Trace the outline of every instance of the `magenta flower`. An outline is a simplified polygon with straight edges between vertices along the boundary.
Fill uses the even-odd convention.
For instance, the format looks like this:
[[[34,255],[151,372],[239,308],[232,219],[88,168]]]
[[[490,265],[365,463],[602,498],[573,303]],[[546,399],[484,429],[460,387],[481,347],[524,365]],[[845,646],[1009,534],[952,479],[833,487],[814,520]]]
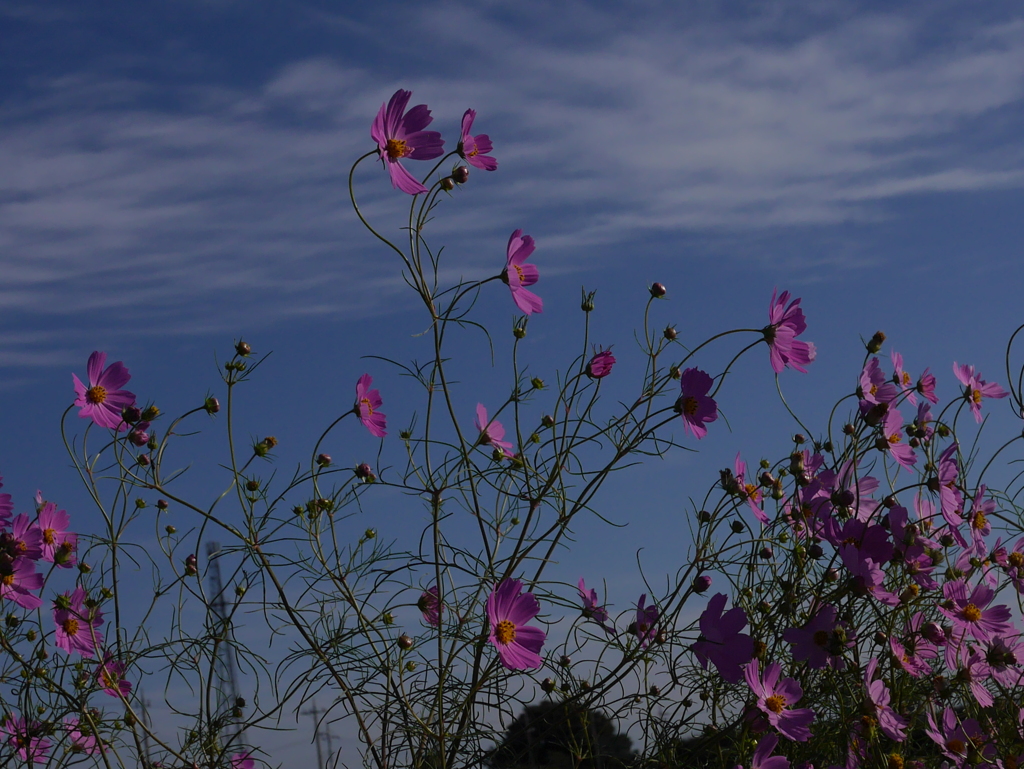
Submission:
[[[10,523],[11,531],[0,534],[0,547],[12,558],[24,558],[29,560],[36,561],[42,558],[43,533],[38,526],[31,522],[27,514],[22,513],[16,516]]]
[[[105,693],[113,697],[127,697],[132,689],[132,684],[124,678],[125,663],[118,660],[114,660],[111,655],[107,654],[102,662],[96,668],[95,675],[98,682]]]
[[[714,399],[707,395],[713,384],[712,378],[704,371],[694,368],[688,368],[681,373],[680,378],[681,394],[675,405],[675,409],[682,417],[685,431],[690,433],[698,440],[706,436],[707,432],[706,424],[717,420],[718,416],[717,405]]]
[[[922,394],[922,396],[933,404],[938,404],[938,397],[935,393],[936,383],[936,377],[930,373],[930,368],[926,368],[919,379],[915,388],[918,393]]]
[[[505,454],[512,454],[512,444],[504,440],[505,430],[501,423],[496,420],[488,420],[488,414],[483,404],[478,403],[476,410],[475,426],[480,432],[477,444],[489,445]]]
[[[660,613],[656,605],[645,606],[647,594],[642,594],[638,600],[635,621],[630,627],[630,631],[634,633],[638,639],[640,648],[646,648],[655,637],[657,633],[657,623]]]
[[[834,606],[826,604],[801,628],[790,628],[783,632],[783,639],[793,646],[792,651],[793,659],[806,661],[809,669],[821,669],[828,667],[838,670],[844,669],[845,661],[841,656],[846,649],[854,647],[854,642],[848,639],[846,627],[837,621],[837,612]]]
[[[759,739],[753,757],[750,769],[790,769],[791,765],[789,759],[783,756],[770,756],[778,743],[778,736],[772,733],[762,735]],[[744,769],[741,765],[734,769]]]
[[[18,756],[27,763],[46,763],[51,745],[50,741],[42,737],[42,725],[37,722],[28,723],[24,717],[8,715],[0,728],[4,734],[8,735],[7,743],[17,750]]]
[[[599,350],[587,364],[585,368],[585,372],[588,377],[596,379],[602,378],[610,374],[616,361],[610,350]]]
[[[943,594],[946,599],[939,607],[940,611],[954,623],[954,630],[964,634],[969,634],[979,642],[985,643],[997,635],[1011,635],[1013,631],[1010,609],[1005,605],[989,606],[995,595],[995,591],[987,585],[977,584],[969,595],[968,586],[964,580],[947,581],[943,586]]]
[[[533,593],[522,593],[522,581],[507,578],[495,588],[487,599],[487,614],[491,629],[489,640],[497,649],[502,665],[508,670],[523,670],[540,667],[542,661],[540,655],[546,636],[542,629],[524,624],[537,616],[540,610],[539,603]]]
[[[74,405],[80,407],[79,416],[83,418],[90,418],[101,427],[123,431],[127,429],[127,425],[122,417],[122,409],[135,404],[135,394],[121,389],[131,378],[129,371],[119,360],[105,369],[106,352],[95,351],[90,355],[87,365],[87,376],[89,384],[87,388],[73,373],[73,381],[76,397]]]
[[[958,467],[957,458],[958,444],[954,443],[945,449],[939,457],[937,474],[938,490],[940,497],[940,512],[948,524],[954,529],[958,529],[961,519],[963,503],[963,497],[957,485],[958,475]]]
[[[734,477],[738,487],[739,496],[746,501],[758,520],[765,525],[769,525],[769,519],[763,508],[763,493],[762,489],[755,479],[747,480],[745,476],[747,467],[738,451],[734,463]]]
[[[473,136],[470,133],[476,114],[475,110],[468,109],[463,116],[461,128],[461,138],[457,150],[458,154],[474,167],[488,171],[495,171],[498,165],[497,160],[487,154],[493,150],[493,145],[488,135],[484,134]]]
[[[70,748],[73,753],[95,755],[102,752],[102,745],[98,737],[91,731],[91,727],[87,724],[83,727],[78,717],[71,717],[64,720],[64,726],[68,733],[70,741]]]
[[[954,362],[953,369],[955,376],[965,386],[964,397],[968,402],[977,423],[982,422],[981,409],[981,402],[984,397],[1001,399],[1006,397],[1010,394],[995,383],[988,383],[980,377],[972,365],[965,364],[961,366]]]
[[[887,450],[898,464],[908,470],[916,464],[917,458],[913,450],[908,444],[903,442],[905,435],[903,428],[903,419],[898,409],[890,408],[886,413],[885,417],[880,427],[882,435],[877,444],[880,449]]]
[[[62,510],[58,511],[55,504],[47,501],[39,513],[37,524],[41,532],[42,543],[41,548],[42,559],[65,568],[70,568],[75,562],[74,552],[77,545],[77,535],[68,531],[70,519],[66,511]]]
[[[423,592],[417,602],[417,608],[421,611],[424,621],[435,628],[441,625],[442,606],[439,596],[439,589],[436,584]]]
[[[906,740],[906,728],[909,722],[890,708],[891,695],[888,688],[882,680],[873,680],[878,666],[878,658],[872,658],[867,664],[864,675],[864,680],[869,700],[875,711],[875,717],[878,722],[879,727],[886,736],[895,741],[900,742]]]
[[[11,495],[3,492],[0,496],[0,525],[4,525],[10,522],[13,511],[13,504]],[[0,476],[0,488],[4,487]]]
[[[433,121],[427,105],[418,105],[404,112],[412,92],[399,89],[391,98],[387,105],[382,105],[371,127],[371,138],[377,143],[380,156],[387,168],[393,187],[412,195],[426,192],[427,188],[398,162],[405,157],[420,160],[429,160],[443,155],[443,141],[439,132],[422,130]]]
[[[758,659],[753,658],[744,669],[744,678],[757,699],[756,706],[767,716],[770,723],[779,733],[791,740],[798,741],[807,741],[811,735],[809,725],[814,719],[814,712],[808,708],[793,709],[804,693],[797,680],[790,678],[780,679],[782,668],[779,663],[770,663],[765,667],[763,679],[760,672]]]
[[[943,713],[941,725],[936,722],[932,713],[928,714],[929,729],[925,732],[940,748],[945,756],[953,760],[957,767],[962,767],[970,751],[977,751],[982,758],[987,761],[992,759],[996,752],[995,746],[989,743],[990,737],[974,717],[966,719],[961,723],[954,709],[947,707]]]
[[[891,354],[891,358],[894,368],[893,382],[899,387],[901,392],[906,394],[907,400],[913,405],[917,405],[916,389],[912,378],[908,372],[903,368],[903,358],[900,353],[893,351]]]
[[[806,368],[816,357],[815,345],[795,339],[806,330],[806,321],[800,305],[801,299],[797,298],[786,306],[790,296],[788,290],[777,296],[777,289],[774,289],[769,309],[769,325],[763,329],[764,339],[769,343],[771,364],[775,373],[779,373],[787,366],[801,372],[806,373]]]
[[[859,385],[860,408],[862,413],[866,413],[872,405],[887,404],[895,400],[899,392],[891,381],[887,379],[881,368],[878,357],[873,357],[864,368],[860,376]],[[899,357],[898,352],[894,356]]]
[[[255,769],[255,762],[250,753],[246,752],[239,752],[231,756],[231,769]]]
[[[36,571],[34,563],[26,558],[16,558],[8,563],[6,558],[0,558],[0,598],[4,598],[12,601],[25,609],[35,609],[42,605],[42,600],[29,591],[40,590],[44,582],[44,576]]]
[[[535,265],[523,263],[535,250],[534,239],[530,236],[523,236],[520,228],[511,234],[507,248],[507,264],[500,277],[509,287],[516,306],[524,313],[529,315],[535,312],[542,312],[543,304],[542,299],[524,287],[537,283],[539,273]]]
[[[368,374],[363,374],[357,382],[356,391],[356,400],[354,411],[362,423],[374,437],[382,438],[386,436],[386,415],[378,410],[383,403],[378,390],[370,388],[373,378]]]
[[[751,636],[739,632],[746,626],[748,619],[743,609],[737,605],[723,614],[723,609],[727,600],[726,594],[719,593],[712,597],[699,620],[700,636],[691,648],[703,668],[707,670],[709,661],[714,663],[723,679],[729,683],[738,683],[743,677],[743,667],[754,655],[754,644]]]
[[[56,626],[55,637],[55,644],[69,653],[77,652],[86,657],[93,657],[96,648],[97,630],[103,624],[102,613],[98,607],[89,607],[84,604],[87,595],[84,589],[79,587],[70,595],[65,594],[56,600],[53,617]]]
[[[1018,638],[996,636],[988,642],[984,655],[990,671],[991,677],[1002,686],[1008,688],[1020,686],[1024,681],[1024,671],[1020,666],[1024,661],[1024,646]]]
[[[609,615],[605,607],[598,603],[598,598],[597,591],[593,589],[587,590],[584,578],[581,577],[578,584],[578,591],[583,603],[583,616],[593,620],[599,624],[606,633],[610,634],[614,634],[614,628],[608,626],[609,619]]]

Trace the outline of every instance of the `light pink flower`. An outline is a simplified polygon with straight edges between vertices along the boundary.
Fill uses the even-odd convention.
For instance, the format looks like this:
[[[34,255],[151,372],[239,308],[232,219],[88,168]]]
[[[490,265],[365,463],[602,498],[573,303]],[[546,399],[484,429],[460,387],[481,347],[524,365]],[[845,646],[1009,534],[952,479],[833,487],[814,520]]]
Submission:
[[[77,535],[68,531],[70,520],[68,513],[63,510],[57,510],[55,504],[47,501],[39,513],[37,524],[41,532],[42,544],[42,559],[68,569],[74,564],[76,559],[74,554],[77,543]]]
[[[470,135],[470,133],[476,114],[475,110],[468,109],[463,116],[461,128],[461,138],[457,150],[460,156],[473,166],[482,170],[495,171],[498,165],[496,159],[487,154],[493,150],[493,145],[487,134]]]
[[[84,589],[79,586],[72,594],[59,597],[54,607],[55,637],[55,644],[69,653],[77,652],[86,657],[92,657],[95,651],[97,638],[97,630],[103,623],[102,613],[99,608],[85,605],[87,595]]]
[[[382,400],[378,390],[370,388],[373,378],[368,374],[363,374],[357,382],[356,391],[356,401],[354,410],[360,420],[370,433],[376,437],[381,438],[386,437],[386,415],[379,411],[382,404]]]
[[[541,629],[525,624],[537,616],[540,610],[539,603],[533,593],[522,593],[522,581],[507,578],[495,588],[487,598],[487,614],[491,629],[489,639],[497,650],[502,664],[508,670],[522,670],[536,668],[542,664],[540,653],[547,635]]]
[[[977,423],[982,423],[981,408],[981,402],[984,397],[1000,399],[1006,397],[1010,394],[995,383],[989,383],[980,377],[980,373],[976,372],[972,365],[959,365],[954,362],[953,369],[955,376],[965,386],[964,397],[968,402]]]
[[[488,420],[488,413],[483,404],[478,403],[476,410],[475,426],[480,432],[478,443],[491,446],[507,455],[511,455],[513,447],[511,443],[504,440],[505,430],[501,423],[496,420]]]

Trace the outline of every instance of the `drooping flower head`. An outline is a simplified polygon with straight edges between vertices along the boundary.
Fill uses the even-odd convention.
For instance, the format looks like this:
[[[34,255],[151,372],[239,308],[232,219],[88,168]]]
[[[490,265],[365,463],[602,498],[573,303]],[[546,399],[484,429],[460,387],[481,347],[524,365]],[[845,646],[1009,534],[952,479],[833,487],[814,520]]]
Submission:
[[[614,634],[614,628],[608,626],[609,616],[607,609],[602,605],[598,603],[598,597],[596,589],[587,590],[584,578],[581,577],[578,584],[578,591],[583,603],[583,615],[588,618],[593,620],[599,624],[606,633],[610,634]]]
[[[780,679],[782,668],[779,663],[769,663],[765,668],[763,678],[760,673],[759,662],[755,657],[749,662],[744,670],[744,678],[757,699],[756,706],[766,714],[770,723],[780,734],[794,741],[807,741],[811,735],[809,725],[814,719],[814,711],[806,708],[792,708],[804,694],[797,680],[790,678]]]
[[[984,397],[1000,399],[1006,397],[1010,394],[995,383],[988,383],[975,371],[974,366],[966,364],[961,366],[954,362],[953,369],[955,376],[964,386],[964,397],[968,402],[977,423],[982,423],[981,408],[981,403]]]
[[[124,673],[127,666],[123,661],[113,659],[111,655],[107,654],[95,670],[96,679],[105,693],[113,697],[127,697],[132,689],[132,684],[124,678]]]
[[[74,552],[77,545],[77,535],[68,531],[70,520],[68,513],[63,510],[58,510],[53,502],[46,502],[39,513],[37,524],[41,532],[42,546],[42,559],[65,568],[70,568],[75,562]]]
[[[55,644],[69,653],[77,652],[86,657],[92,657],[95,652],[98,628],[103,624],[102,611],[98,608],[85,605],[87,595],[84,589],[79,586],[73,593],[59,597],[55,604],[53,616],[56,627],[55,634]]]
[[[438,585],[434,585],[423,592],[417,602],[417,608],[421,611],[424,621],[431,626],[437,627],[441,624],[442,605],[440,601]]]
[[[135,394],[121,389],[131,378],[129,371],[120,360],[103,369],[107,357],[105,352],[95,351],[90,355],[87,365],[88,387],[80,381],[77,375],[73,374],[73,381],[76,398],[74,405],[80,407],[79,416],[83,418],[90,418],[101,427],[123,431],[127,429],[127,425],[122,416],[122,409],[135,404]]]
[[[727,598],[726,594],[720,593],[712,597],[699,620],[700,638],[690,647],[706,671],[709,662],[713,662],[723,679],[729,683],[738,683],[743,677],[743,667],[754,655],[754,644],[751,636],[739,632],[746,626],[748,619],[743,609],[737,605],[727,612],[723,613]]]
[[[356,391],[356,401],[354,410],[363,425],[376,437],[382,438],[386,436],[386,415],[378,411],[382,404],[382,400],[378,390],[370,388],[373,378],[368,374],[363,374],[357,382]]]
[[[42,724],[36,722],[28,723],[24,717],[8,715],[0,727],[3,733],[8,735],[6,742],[17,751],[18,757],[27,763],[47,763],[51,746],[50,741],[41,736],[43,732]]]
[[[595,379],[599,379],[609,375],[616,361],[610,350],[601,350],[596,353],[587,364],[585,368],[585,374],[589,377]]]
[[[488,413],[483,404],[478,403],[476,410],[475,426],[481,432],[477,443],[491,446],[505,454],[512,454],[512,444],[504,440],[505,430],[501,423],[496,420],[488,420]]]
[[[778,296],[775,288],[769,308],[769,325],[763,329],[764,338],[769,345],[771,366],[776,373],[780,373],[787,366],[806,374],[806,367],[816,358],[816,349],[813,343],[800,341],[795,338],[806,330],[806,321],[800,305],[801,299],[797,298],[787,305],[790,295],[787,290]]]
[[[490,626],[490,642],[496,647],[503,667],[512,670],[525,670],[539,667],[542,661],[540,655],[546,636],[540,628],[527,625],[540,611],[539,603],[533,593],[522,593],[522,581],[507,578],[494,589],[487,599],[487,613]]]
[[[661,614],[656,605],[645,606],[647,594],[642,594],[638,600],[635,620],[631,626],[631,630],[639,641],[640,648],[645,648],[655,637],[657,633],[657,622]]]
[[[506,267],[501,274],[501,278],[509,287],[516,306],[527,315],[543,311],[543,300],[524,287],[537,283],[539,272],[534,264],[525,264],[525,260],[535,251],[534,239],[530,236],[524,236],[521,229],[517,229],[511,235],[508,243]]]
[[[488,155],[493,149],[493,145],[488,135],[484,134],[472,135],[470,133],[476,114],[475,110],[468,109],[463,116],[461,128],[461,138],[457,150],[461,157],[476,168],[488,171],[495,171],[498,165],[496,159]]]
[[[878,658],[872,658],[867,664],[864,675],[864,680],[869,702],[873,708],[875,717],[879,727],[886,736],[895,741],[900,742],[906,740],[906,729],[908,721],[890,708],[891,697],[889,689],[882,680],[874,680],[878,665]]]
[[[429,160],[443,155],[443,141],[439,132],[422,130],[432,122],[430,110],[422,104],[405,111],[412,92],[398,89],[386,105],[382,105],[371,127],[371,138],[377,143],[380,156],[388,171],[393,187],[412,195],[426,192],[427,188],[399,163],[404,157],[419,160]]]
[[[705,372],[696,368],[688,368],[681,373],[680,378],[681,394],[675,405],[675,409],[682,417],[685,430],[690,433],[697,439],[701,439],[707,435],[706,424],[717,420],[718,414],[716,401],[707,395],[713,384],[712,378]]]

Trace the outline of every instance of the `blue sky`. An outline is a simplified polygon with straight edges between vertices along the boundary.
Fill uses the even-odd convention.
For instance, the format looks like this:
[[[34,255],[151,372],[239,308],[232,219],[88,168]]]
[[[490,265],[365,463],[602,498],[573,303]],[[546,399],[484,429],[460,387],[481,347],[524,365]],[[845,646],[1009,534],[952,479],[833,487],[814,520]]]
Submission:
[[[819,357],[809,375],[784,374],[786,391],[815,419],[854,385],[865,337],[883,328],[914,372],[931,365],[945,398],[954,394],[951,361],[969,362],[1002,383],[1005,338],[1021,321],[1024,154],[1024,17],[1016,3],[664,2],[287,3],[175,0],[142,10],[135,3],[4,2],[0,8],[0,311],[0,475],[22,509],[40,486],[73,507],[86,504],[62,455],[57,424],[91,350],[104,349],[132,369],[134,391],[175,414],[193,405],[218,384],[214,363],[240,335],[274,353],[250,402],[250,431],[283,437],[281,457],[294,462],[320,426],[349,406],[356,377],[371,367],[386,398],[401,387],[386,369],[359,356],[425,357],[412,335],[423,328],[386,253],[362,230],[346,203],[350,161],[372,148],[368,127],[381,103],[401,86],[429,105],[451,148],[466,107],[478,110],[476,129],[494,139],[498,173],[475,172],[431,228],[432,243],[446,244],[447,277],[486,277],[501,269],[508,232],[519,227],[536,238],[545,313],[529,326],[536,373],[550,380],[576,351],[579,285],[599,290],[595,338],[629,362],[648,283],[659,279],[670,288],[657,322],[674,323],[691,342],[730,326],[761,327],[775,285],[801,295]],[[704,454],[642,469],[643,506],[627,483],[609,491],[608,506],[631,524],[617,575],[625,581],[646,533],[668,527],[681,499],[702,493],[735,452],[782,454],[790,428],[780,414],[765,354],[746,360],[732,389],[731,432],[708,438]],[[361,198],[374,221],[394,221],[404,202],[377,167],[358,173]],[[466,340],[466,371],[480,374],[481,390],[503,380],[478,344]],[[489,323],[508,324],[514,309],[502,286],[491,285],[480,312]],[[375,443],[350,431],[332,453],[351,465],[376,452]],[[405,403],[388,409],[396,426],[412,418]],[[582,538],[596,558],[608,544]],[[480,393],[466,391],[467,417]],[[692,471],[681,487],[676,468]]]

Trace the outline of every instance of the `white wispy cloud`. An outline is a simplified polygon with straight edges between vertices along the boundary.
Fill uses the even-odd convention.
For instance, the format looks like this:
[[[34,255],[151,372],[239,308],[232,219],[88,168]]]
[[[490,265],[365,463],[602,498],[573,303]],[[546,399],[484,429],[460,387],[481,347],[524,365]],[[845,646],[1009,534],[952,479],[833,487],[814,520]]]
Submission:
[[[451,3],[400,15],[387,31],[338,16],[337,37],[378,35],[389,57],[407,40],[428,40],[433,49],[457,52],[458,70],[410,68],[410,77],[394,81],[338,57],[317,56],[283,64],[272,78],[253,88],[193,84],[176,89],[134,78],[87,71],[37,83],[30,95],[7,99],[0,112],[0,307],[6,315],[65,316],[105,310],[113,326],[128,319],[159,318],[164,329],[204,331],[230,325],[258,308],[263,319],[324,313],[365,315],[383,311],[402,286],[395,264],[361,228],[347,207],[347,173],[350,160],[371,148],[367,125],[394,87],[414,88],[414,102],[428,101],[453,146],[458,118],[468,105],[479,110],[477,129],[494,137],[501,168],[487,183],[458,192],[460,213],[431,227],[451,242],[451,274],[487,274],[500,259],[507,232],[519,225],[545,237],[546,258],[564,271],[581,245],[636,243],[674,233],[745,231],[883,217],[886,201],[902,195],[1016,188],[1024,183],[1024,148],[1019,140],[1024,79],[1024,22],[964,24],[953,40],[934,45],[920,41],[922,20],[893,14],[827,16],[786,36],[760,22],[692,21],[658,3],[641,4],[631,16],[614,16],[579,1],[558,11],[582,21],[571,42],[532,32],[556,7],[545,3],[518,5],[514,22],[504,6]],[[359,175],[368,212],[397,235],[406,201],[390,190],[378,167]],[[0,333],[0,353],[21,347]],[[331,30],[331,17],[321,12],[316,22]]]

